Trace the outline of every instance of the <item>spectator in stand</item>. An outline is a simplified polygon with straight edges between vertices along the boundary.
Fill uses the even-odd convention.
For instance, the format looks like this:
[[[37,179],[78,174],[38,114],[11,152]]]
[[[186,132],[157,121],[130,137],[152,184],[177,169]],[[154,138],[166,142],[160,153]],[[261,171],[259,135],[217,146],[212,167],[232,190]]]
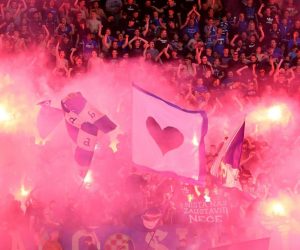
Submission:
[[[42,248],[42,250],[63,250],[62,246],[59,241],[59,232],[56,230],[55,230],[50,233],[50,239],[45,242]]]
[[[59,47],[60,47],[60,43],[58,42],[56,46],[56,66],[53,72],[55,74],[60,74],[68,76],[69,69],[68,60],[66,58],[66,54],[64,50],[60,50]]]

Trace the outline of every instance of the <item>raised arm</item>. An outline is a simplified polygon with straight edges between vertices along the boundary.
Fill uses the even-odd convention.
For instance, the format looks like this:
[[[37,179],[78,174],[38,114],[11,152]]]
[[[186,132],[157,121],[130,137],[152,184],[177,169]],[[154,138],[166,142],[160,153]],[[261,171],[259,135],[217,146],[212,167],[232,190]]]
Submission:
[[[280,68],[283,62],[283,60],[282,58],[276,67],[276,70],[274,76],[273,75],[274,78],[275,83],[277,81]]]
[[[195,77],[197,72],[196,66],[198,65],[196,63],[192,63],[192,67],[193,71],[192,76]]]
[[[165,23],[163,22],[162,18],[159,18],[159,21],[160,25],[163,29],[167,29],[167,27]]]
[[[79,0],[75,0],[74,5],[74,6],[77,10],[79,8],[78,1]]]
[[[50,35],[50,33],[46,25],[42,25],[42,27],[44,30],[46,34],[46,38],[45,36],[46,41],[49,39]]]
[[[262,3],[257,13],[260,18],[262,18],[263,17],[262,10],[264,8],[265,4],[263,3]]]
[[[6,8],[10,8],[11,0],[8,0],[6,6]]]
[[[149,30],[149,27],[150,17],[147,16],[145,19],[146,20],[145,29],[142,33],[145,38]]]
[[[129,41],[128,45],[131,50],[132,47],[132,43],[139,38],[135,36],[136,37],[134,37]]]
[[[199,0],[197,1],[198,5],[198,7],[201,11],[202,8],[202,5],[201,0]]]
[[[193,12],[196,16],[196,18],[199,22],[201,16],[199,12],[197,10],[196,6],[193,6],[192,10],[189,12],[188,16],[192,14]]]
[[[18,3],[18,6],[16,11],[13,15],[14,18],[16,18],[20,15],[21,9],[21,3]]]
[[[108,38],[108,34],[105,34],[102,39],[103,46],[105,46],[108,50],[110,47],[112,45],[107,42]]]
[[[264,29],[263,31],[263,26],[261,25],[259,25],[259,29],[260,33],[259,42],[262,42],[264,40],[265,36]]]
[[[64,11],[65,3],[63,2],[60,6],[58,10],[59,12],[63,13]]]
[[[156,63],[158,61],[160,61],[162,64],[161,57],[164,53],[166,57],[169,58],[170,56],[167,51],[168,51],[169,45],[161,51],[156,57],[155,59]]]
[[[58,40],[55,50],[56,59],[60,58],[59,57],[59,47],[60,43]]]
[[[199,48],[196,48],[196,59],[199,65],[200,63],[201,65],[201,55],[204,49],[203,48],[203,47]]]
[[[0,3],[0,7],[1,15],[3,19],[4,21],[5,19],[5,15],[4,8],[4,4],[2,3]]]
[[[143,44],[148,44],[148,41],[147,40],[142,38],[143,37],[138,37],[138,39],[142,41],[143,42],[145,43]],[[169,45],[168,44],[168,46],[169,46]]]
[[[249,67],[247,66],[243,66],[245,67],[239,68],[236,72],[240,77],[242,75],[241,72]]]
[[[126,34],[125,37],[125,42],[122,46],[122,49],[126,48],[128,46],[129,42],[129,35]]]
[[[277,65],[276,69],[276,73],[279,73],[280,68],[283,62],[283,59],[280,59],[279,63]]]
[[[169,48],[170,45],[168,44],[164,50],[163,50],[166,57],[168,60],[170,57],[170,56],[168,52]]]
[[[57,24],[59,25],[55,28],[55,34],[58,34],[58,32],[61,26],[61,24]]]
[[[156,6],[152,6],[152,8],[156,11],[161,14],[164,12],[164,8],[157,8]]]
[[[240,36],[237,34],[236,33],[230,42],[230,46],[234,47],[235,45],[235,43],[236,39]]]
[[[74,56],[74,52],[78,49],[75,48],[73,48],[71,49],[70,58],[69,57],[70,61],[72,64],[73,66],[75,63],[73,58]]]
[[[274,73],[275,72],[274,61],[272,57],[270,57],[269,60],[269,64],[271,65],[271,69],[269,73],[269,76],[272,76]]]
[[[147,46],[146,44],[144,48],[143,55],[144,59],[146,59],[147,49],[148,51],[149,45],[148,43]]]
[[[24,7],[20,10],[23,12],[27,10],[27,4],[25,0],[22,0],[23,6]]]
[[[102,23],[98,25],[98,37],[102,38],[103,37],[102,34],[102,30],[103,26]]]
[[[188,24],[190,18],[188,15],[184,24],[180,26],[180,30],[181,29],[185,28]]]

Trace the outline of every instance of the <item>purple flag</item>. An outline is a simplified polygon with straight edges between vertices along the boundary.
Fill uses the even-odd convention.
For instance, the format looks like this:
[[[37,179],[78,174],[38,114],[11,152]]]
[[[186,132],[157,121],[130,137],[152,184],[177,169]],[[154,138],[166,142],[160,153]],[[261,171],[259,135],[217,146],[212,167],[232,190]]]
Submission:
[[[44,140],[56,127],[63,118],[63,114],[62,110],[50,106],[51,104],[51,100],[47,100],[42,102],[38,103],[41,107],[37,117],[37,126],[39,134]]]
[[[245,121],[244,121],[232,135],[223,145],[218,156],[215,161],[211,169],[211,174],[221,180],[223,185],[227,187],[234,187],[241,188],[238,178],[239,178],[239,168],[240,160],[242,152],[242,147],[244,139]]]
[[[72,139],[77,145],[75,152],[75,159],[77,163],[81,166],[88,167],[91,163],[93,157],[94,151],[97,141],[97,136],[99,131],[103,133],[107,133],[115,129],[116,125],[106,116],[90,105],[80,92],[75,92],[77,93],[72,93],[62,100],[61,104],[63,109],[66,123],[67,130],[69,134]]]
[[[242,147],[244,139],[245,123],[244,121],[242,125],[237,132],[231,140],[223,158],[223,162],[226,164],[230,164],[232,167],[236,169],[239,168],[240,160],[242,151]]]

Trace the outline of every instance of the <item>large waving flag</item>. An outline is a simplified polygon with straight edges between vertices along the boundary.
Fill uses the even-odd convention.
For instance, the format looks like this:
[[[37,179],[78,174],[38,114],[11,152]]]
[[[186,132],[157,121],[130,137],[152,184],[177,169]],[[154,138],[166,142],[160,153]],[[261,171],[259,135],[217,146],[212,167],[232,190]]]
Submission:
[[[156,171],[176,174],[176,175],[197,180],[199,179],[200,171],[205,169],[205,156],[204,140],[207,130],[207,117],[205,111],[192,111],[183,109],[163,99],[136,86],[133,86],[133,113],[132,136],[132,158],[134,163],[140,166]]]
[[[219,154],[214,163],[211,169],[211,174],[221,180],[222,184],[226,187],[235,187],[240,188],[239,177],[239,168],[242,151],[242,147],[244,139],[245,125],[245,121],[244,121],[232,135],[231,137],[226,140],[221,149]]]
[[[63,109],[66,122],[67,130],[70,136],[77,145],[75,152],[75,159],[79,165],[84,166],[90,166],[93,157],[95,146],[96,146],[98,133],[107,133],[115,129],[116,125],[106,116],[90,105],[80,92],[75,92],[77,93],[72,93],[62,100],[61,104]]]
[[[39,103],[37,104],[41,107],[37,117],[37,127],[40,137],[43,139],[47,138],[51,133],[57,126],[61,121],[63,118],[63,111],[57,108],[51,107],[51,102],[50,100],[46,100]]]

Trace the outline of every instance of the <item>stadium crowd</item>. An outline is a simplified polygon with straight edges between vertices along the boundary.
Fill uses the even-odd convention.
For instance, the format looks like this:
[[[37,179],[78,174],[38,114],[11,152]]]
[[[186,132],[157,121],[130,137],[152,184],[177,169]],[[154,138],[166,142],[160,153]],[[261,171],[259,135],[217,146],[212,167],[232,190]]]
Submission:
[[[211,97],[216,97],[219,89],[241,90],[248,101],[252,100],[264,93],[271,94],[271,91],[279,91],[298,96],[297,77],[299,73],[299,37],[300,21],[296,1],[260,1],[203,1],[190,0],[182,1],[124,1],[119,0],[97,1],[35,1],[11,0],[0,2],[0,13],[1,55],[12,55],[36,48],[47,55],[47,66],[53,68],[53,74],[69,77],[80,75],[89,70],[98,68],[105,63],[121,64],[132,58],[138,58],[152,64],[164,65],[161,70],[168,75],[189,102],[205,105]]]
[[[119,67],[133,60],[143,61],[157,68],[184,101],[193,108],[204,109],[210,112],[227,107],[241,111],[263,99],[267,100],[275,95],[300,101],[300,17],[299,12],[300,2],[295,0],[152,0],[129,0],[125,1],[117,0],[96,1],[92,0],[49,0],[45,1],[31,0],[0,0],[0,52],[3,57],[15,55],[34,49],[47,56],[46,66],[51,69],[54,76],[67,78],[82,77],[89,71],[94,71],[106,64],[113,64]],[[76,204],[72,200],[65,213],[56,211],[59,206],[53,201],[48,204],[42,204],[32,198],[28,199],[24,213],[20,202],[9,196],[1,207],[1,225],[4,233],[8,229],[6,249],[26,249],[24,245],[17,248],[12,244],[21,242],[20,238],[23,230],[28,234],[27,240],[43,246],[42,250],[63,249],[58,240],[58,231],[62,225],[73,227],[90,223],[128,225],[135,215],[155,206],[163,209],[162,224],[170,224],[179,222],[176,213],[178,203],[188,198],[203,200],[229,192],[215,184],[211,177],[207,176],[205,189],[149,173],[145,175],[134,173],[120,177],[124,185],[132,185],[132,191],[125,194],[117,187],[94,194],[87,193],[86,198],[90,201],[101,196],[102,203],[94,206],[92,210],[81,208],[86,204],[86,200]],[[274,181],[268,174],[272,170],[268,169],[262,174],[254,177],[252,171],[269,147],[265,141],[249,136],[244,140],[241,167],[240,182],[244,191],[249,197],[243,198],[245,204],[235,206],[238,211],[226,228],[209,228],[209,246],[215,246],[230,241],[250,227],[240,222],[248,219],[246,215],[256,209],[257,201],[264,200],[277,190],[272,190]],[[299,195],[300,182],[287,183],[282,179],[281,191],[294,197]],[[210,145],[207,154],[207,173],[218,153],[220,145]],[[124,205],[125,210],[117,213],[103,209],[103,204],[109,204],[120,201],[133,206]],[[87,249],[96,249],[90,241],[86,239]],[[97,216],[96,210],[103,210],[101,217]],[[76,214],[76,209],[85,213]],[[295,140],[295,147],[300,142]]]

